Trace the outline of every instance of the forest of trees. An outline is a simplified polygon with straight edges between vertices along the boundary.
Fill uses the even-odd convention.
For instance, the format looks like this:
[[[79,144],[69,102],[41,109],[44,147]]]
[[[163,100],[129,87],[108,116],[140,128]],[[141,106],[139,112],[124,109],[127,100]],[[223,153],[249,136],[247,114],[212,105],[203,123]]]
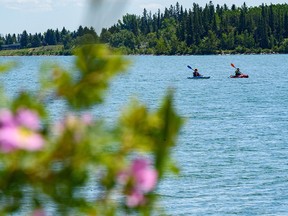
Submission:
[[[109,43],[113,47],[118,47],[130,53],[169,55],[180,54],[212,54],[224,52],[248,53],[273,52],[288,53],[288,4],[267,5],[263,5],[256,7],[249,7],[244,3],[240,8],[233,5],[230,9],[226,5],[222,6],[218,5],[216,6],[211,2],[204,7],[194,3],[192,8],[185,9],[178,3],[174,6],[165,9],[163,13],[159,11],[155,14],[148,13],[144,8],[143,16],[139,16],[127,14],[115,25],[108,29],[103,29],[100,36],[100,41]]]
[[[189,9],[185,9],[178,3],[175,5],[153,14],[144,9],[142,16],[127,14],[116,24],[109,28],[103,28],[99,37],[93,28],[81,27],[75,32],[70,32],[66,30],[58,31],[49,30],[43,34],[28,35],[26,31],[19,35],[10,35],[0,38],[0,44],[9,44],[17,42],[21,43],[21,47],[35,47],[44,45],[63,44],[65,49],[70,49],[78,44],[98,42],[109,44],[112,48],[119,49],[128,54],[146,54],[163,55],[198,54],[237,53],[288,53],[288,4],[272,4],[268,5],[264,4],[256,7],[249,7],[244,3],[240,8],[233,4],[230,9],[225,3],[223,6],[215,5],[211,1],[203,7],[195,3]]]
[[[49,29],[41,35],[41,33],[37,33],[33,35],[28,33],[25,29],[22,34],[9,34],[5,36],[0,37],[0,46],[4,45],[19,44],[21,48],[34,48],[43,46],[54,45],[63,45],[63,50],[70,50],[74,47],[81,44],[89,44],[96,43],[100,40],[94,28],[92,27],[89,28],[80,26],[77,31],[70,32],[63,27],[62,31]]]

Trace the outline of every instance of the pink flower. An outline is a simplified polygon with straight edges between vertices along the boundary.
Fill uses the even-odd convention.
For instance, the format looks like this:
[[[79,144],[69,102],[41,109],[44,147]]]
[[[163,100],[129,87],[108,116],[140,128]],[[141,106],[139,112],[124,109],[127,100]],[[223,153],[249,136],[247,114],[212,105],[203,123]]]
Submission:
[[[154,169],[150,167],[148,161],[144,159],[137,159],[132,162],[130,169],[122,172],[118,175],[118,181],[122,184],[127,184],[130,179],[132,183],[132,187],[129,190],[126,201],[127,206],[130,207],[135,207],[141,205],[145,203],[145,194],[153,190],[155,187],[157,183],[158,174],[157,173]]]
[[[40,149],[44,146],[44,141],[41,135],[37,131],[40,127],[40,123],[37,114],[32,111],[25,109],[21,109],[15,115],[9,110],[4,110],[0,111],[0,150],[4,152],[10,152],[14,150],[21,149],[31,151],[35,151]]]
[[[43,211],[45,210],[39,209],[38,209],[34,210],[34,212],[32,214],[32,216],[44,216],[47,214]]]
[[[16,120],[19,125],[23,126],[32,130],[36,130],[40,129],[40,124],[38,116],[36,113],[30,110],[26,109],[20,109],[15,117]]]
[[[86,113],[82,115],[81,118],[82,122],[86,125],[91,125],[93,121],[93,119],[91,115],[87,113]]]
[[[14,117],[11,111],[6,109],[2,109],[1,111],[0,109],[0,127],[15,126],[16,123],[15,122]]]
[[[136,191],[132,191],[132,193],[127,196],[126,204],[127,206],[132,208],[135,207],[142,205],[145,203],[145,198],[143,194],[144,193],[139,192],[135,190]]]
[[[138,160],[134,160],[132,166],[132,175],[134,176],[135,182],[135,187],[139,190],[144,192],[148,192],[152,190],[155,186],[157,182],[157,172],[153,169],[150,168],[149,165],[148,161],[147,161],[143,159],[136,159]]]
[[[1,150],[5,152],[8,152],[17,149],[22,149],[31,151],[35,151],[39,150],[43,147],[44,141],[42,137],[38,134],[32,131],[30,131],[26,129],[18,127],[8,127],[0,129],[0,142]]]

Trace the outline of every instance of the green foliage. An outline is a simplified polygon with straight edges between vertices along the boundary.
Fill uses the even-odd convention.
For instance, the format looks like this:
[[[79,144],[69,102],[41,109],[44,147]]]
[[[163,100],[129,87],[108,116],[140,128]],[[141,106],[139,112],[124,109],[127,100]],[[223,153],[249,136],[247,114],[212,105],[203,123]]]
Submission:
[[[33,34],[28,34],[25,29],[22,34],[18,35],[18,38],[14,33],[13,35],[9,34],[2,38],[0,36],[0,50],[2,49],[2,45],[11,45],[15,43],[19,43],[21,48],[20,50],[15,50],[7,48],[0,53],[0,55],[6,56],[15,55],[72,55],[72,50],[75,46],[87,44],[93,44],[99,42],[99,38],[94,28],[90,27],[91,28],[80,26],[77,32],[72,32],[68,31],[63,27],[62,31],[57,30],[49,29],[42,35],[41,33],[32,35]],[[64,50],[47,53],[48,52],[37,52],[38,49],[45,49],[45,47],[53,47],[58,46],[63,46]],[[32,50],[27,51],[27,48],[37,48]]]
[[[114,47],[118,48],[119,47],[124,46],[130,49],[135,49],[136,44],[135,35],[131,32],[127,30],[121,30],[120,32],[116,33],[111,36],[110,41],[109,43]]]
[[[103,28],[100,35],[100,42],[103,43],[109,43],[111,36],[112,35],[111,32],[110,33],[107,29]]]
[[[285,38],[281,45],[280,46],[279,51],[282,53],[288,53],[288,38]]]
[[[168,55],[170,51],[170,47],[166,45],[168,44],[165,43],[165,41],[162,37],[156,41],[155,53],[158,55]]]
[[[250,53],[255,51],[260,52],[265,50],[276,51],[287,53],[287,50],[279,47],[288,36],[288,4],[278,4],[262,5],[255,7],[249,7],[244,3],[240,8],[233,4],[230,9],[226,5],[214,7],[213,3],[209,2],[205,7],[201,7],[194,2],[191,8],[185,9],[177,3],[169,8],[165,8],[164,12],[159,11],[153,14],[144,9],[142,17],[132,14],[127,14],[116,24],[108,28],[103,28],[99,37],[93,28],[79,26],[78,30],[73,32],[67,31],[64,27],[61,31],[49,29],[42,35],[40,34],[29,35],[26,31],[19,35],[19,40],[15,34],[9,34],[0,39],[0,44],[6,44],[20,43],[22,48],[39,47],[43,45],[63,45],[65,50],[59,54],[73,54],[72,50],[79,45],[88,44],[93,44],[99,42],[109,44],[111,47],[121,51],[126,54],[153,54],[162,55],[189,54],[210,54],[217,53],[221,50],[230,51],[235,53],[239,51],[239,46],[244,48],[240,50]],[[0,55],[18,55],[22,53],[27,56],[29,53],[25,52],[9,53],[1,51]]]
[[[218,50],[218,46],[220,42],[215,33],[210,30],[209,29],[208,36],[206,37],[204,37],[200,44],[200,48],[202,52],[202,53],[207,54],[215,54],[216,50]]]
[[[27,31],[23,31],[22,35],[21,33],[20,41],[21,47],[26,48],[28,46],[29,40]]]
[[[80,45],[95,44],[97,42],[94,37],[93,35],[88,33],[89,34],[85,34],[81,36],[77,37],[75,44],[76,45]]]
[[[18,64],[14,62],[8,62],[6,63],[2,63],[0,66],[0,73],[2,73],[10,70],[16,66]]]
[[[68,35],[63,36],[62,40],[63,42],[64,49],[67,50],[71,49],[73,47],[72,38],[71,36],[67,34]]]
[[[16,141],[20,148],[4,150],[5,140],[12,137],[3,137],[4,131],[10,128],[5,128],[5,124],[0,125],[1,136],[0,143],[0,215],[16,214],[25,205],[26,215],[36,210],[45,211],[48,205],[56,206],[58,215],[117,215],[122,214],[158,215],[156,189],[153,185],[146,191],[140,191],[142,197],[141,202],[129,204],[127,200],[131,195],[137,182],[136,178],[132,176],[127,176],[120,181],[120,176],[126,174],[136,158],[143,157],[152,160],[151,168],[147,168],[151,178],[157,177],[155,184],[159,184],[165,173],[178,170],[171,157],[171,152],[175,145],[183,120],[178,116],[173,107],[173,91],[169,90],[158,110],[151,111],[144,105],[135,100],[125,109],[113,126],[107,126],[104,120],[95,119],[91,116],[80,115],[79,111],[89,110],[93,106],[100,104],[103,100],[111,79],[126,68],[127,62],[123,57],[114,54],[102,45],[86,45],[78,48],[76,52],[75,70],[69,71],[58,66],[46,66],[41,75],[42,80],[39,90],[32,92],[22,92],[8,103],[9,115],[17,116],[22,109],[35,112],[41,121],[41,128],[28,128],[25,124],[31,123],[31,113],[29,122],[16,127],[19,137]],[[66,102],[71,110],[75,110],[74,114],[68,114],[60,123],[53,122],[46,109],[45,98],[51,95]],[[29,135],[37,136],[44,145],[37,149],[29,148]],[[95,185],[96,189],[94,198],[87,198],[86,193],[90,184]],[[6,112],[0,110],[0,121],[3,121]],[[3,65],[1,71],[10,69],[10,65]],[[18,123],[23,121],[23,116]]]
[[[92,45],[90,46],[84,46],[81,48],[76,50],[75,54],[78,58],[76,60],[76,66],[80,70],[72,74],[65,71],[59,68],[55,70],[51,81],[53,82],[58,90],[57,93],[59,97],[65,97],[71,106],[76,109],[87,107],[103,102],[103,93],[108,87],[109,82],[112,77],[116,75],[117,72],[121,71],[125,68],[125,64],[121,59],[121,57],[113,55],[106,50],[103,45]]]
[[[118,32],[127,31],[132,33],[136,38],[130,41],[139,39],[140,45],[136,52],[139,53],[153,53],[159,55],[188,54],[211,54],[219,52],[219,50],[229,50],[251,52],[255,50],[277,50],[277,46],[283,42],[284,38],[288,37],[287,31],[288,21],[288,8],[287,4],[267,5],[262,5],[258,7],[249,7],[244,3],[240,8],[233,4],[230,10],[227,5],[214,7],[211,1],[203,8],[194,2],[192,9],[179,10],[183,7],[178,4],[169,8],[165,8],[164,13],[159,12],[149,16],[145,8],[142,17],[128,14],[124,16],[122,21],[108,29],[109,35],[114,40],[110,40],[110,45],[113,47],[127,46],[131,50],[131,54],[135,53],[134,47],[123,43],[124,39],[123,35]],[[287,52],[282,47],[281,52]],[[104,35],[108,35],[107,30]],[[238,48],[243,46],[243,50]]]

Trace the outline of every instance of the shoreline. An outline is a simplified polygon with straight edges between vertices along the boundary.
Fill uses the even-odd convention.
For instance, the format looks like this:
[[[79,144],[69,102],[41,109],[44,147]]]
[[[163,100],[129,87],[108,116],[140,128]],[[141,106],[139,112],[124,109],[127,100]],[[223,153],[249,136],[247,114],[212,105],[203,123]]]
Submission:
[[[17,49],[5,50],[0,50],[0,56],[2,57],[15,56],[73,56],[73,50],[65,50],[63,46],[61,45],[57,45],[53,46],[45,46],[34,48]],[[265,50],[257,52],[238,52],[235,50],[219,50],[212,53],[205,53],[183,54],[162,54],[144,53],[122,52],[122,55],[134,56],[141,55],[146,56],[144,55],[151,56],[191,56],[212,55],[269,55],[284,54],[288,54],[288,53],[276,52],[272,50]],[[120,51],[116,48],[110,48],[116,52]]]
[[[63,46],[64,45],[54,45],[52,46],[45,46],[33,48],[18,49],[14,49],[0,50],[0,56],[62,56],[71,55],[71,50],[65,50]]]

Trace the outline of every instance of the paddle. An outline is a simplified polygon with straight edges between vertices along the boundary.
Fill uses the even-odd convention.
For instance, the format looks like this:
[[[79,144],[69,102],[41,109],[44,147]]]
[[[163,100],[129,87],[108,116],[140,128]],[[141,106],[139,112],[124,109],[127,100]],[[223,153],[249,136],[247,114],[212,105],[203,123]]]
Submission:
[[[187,65],[188,68],[194,71],[195,71],[191,66]]]
[[[235,65],[233,63],[229,64],[234,68],[236,69]],[[232,75],[229,77],[228,77],[229,79]]]

